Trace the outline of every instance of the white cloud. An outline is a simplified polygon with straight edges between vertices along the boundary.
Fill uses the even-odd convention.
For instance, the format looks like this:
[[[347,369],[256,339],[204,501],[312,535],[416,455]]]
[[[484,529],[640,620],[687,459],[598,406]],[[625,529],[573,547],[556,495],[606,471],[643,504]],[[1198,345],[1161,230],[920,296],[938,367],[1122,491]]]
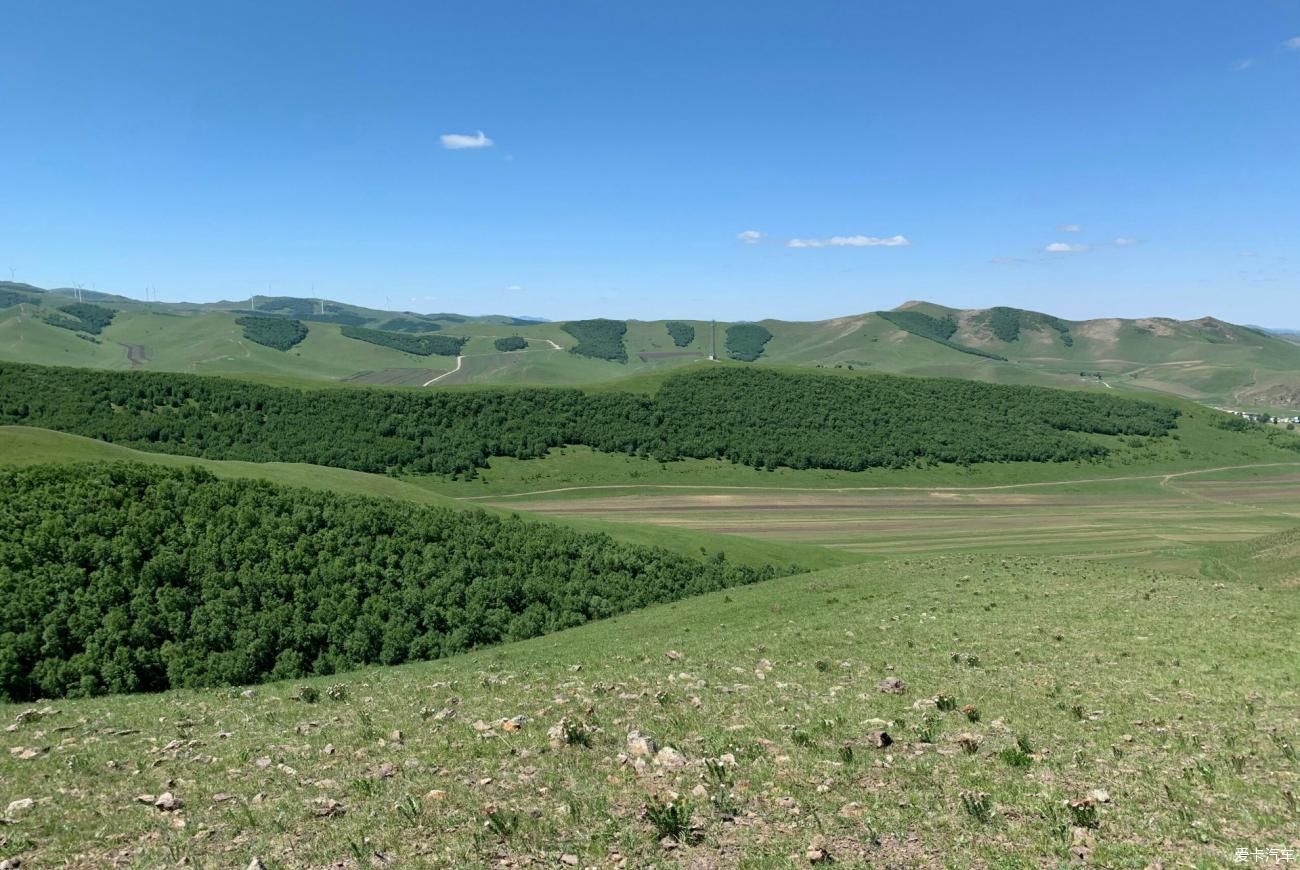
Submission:
[[[1058,226],[1058,230],[1062,232],[1073,233],[1080,233],[1083,229],[1082,225],[1075,223],[1071,223]]]
[[[508,285],[505,289],[510,292],[517,292],[523,290],[522,286],[518,285]]]
[[[1123,247],[1132,246],[1138,244],[1137,239],[1130,237],[1119,237],[1114,239],[1114,245]]]
[[[454,133],[442,134],[440,138],[442,146],[447,150],[479,149],[493,146],[495,143],[480,130],[473,135]]]
[[[805,239],[795,238],[788,241],[785,246],[792,248],[854,247],[899,247],[910,246],[911,241],[901,234],[885,238],[856,235],[854,236],[837,236],[826,239]]]
[[[1249,69],[1255,65],[1255,61],[1253,58],[1239,59],[1231,64],[1231,70],[1239,72]]]
[[[764,234],[755,230],[746,230],[737,234],[736,238],[743,243],[751,245],[756,244],[763,239]]]
[[[1283,46],[1288,49],[1293,50],[1300,51],[1300,36],[1295,36],[1284,41]]]
[[[1044,250],[1048,253],[1075,253],[1087,251],[1089,249],[1087,245],[1061,242],[1054,242],[1046,246]]]

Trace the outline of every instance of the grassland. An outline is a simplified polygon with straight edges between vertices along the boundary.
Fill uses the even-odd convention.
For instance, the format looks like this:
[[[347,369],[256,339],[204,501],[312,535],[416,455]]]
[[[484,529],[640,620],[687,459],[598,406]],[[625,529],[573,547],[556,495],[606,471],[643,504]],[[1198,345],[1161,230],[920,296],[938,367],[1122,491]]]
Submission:
[[[17,726],[4,734],[0,799],[19,802],[3,832],[6,854],[21,854],[34,866],[243,866],[256,856],[266,867],[581,865],[785,867],[827,856],[847,866],[946,867],[1042,867],[1080,860],[1107,867],[1222,866],[1237,849],[1297,846],[1297,702],[1292,641],[1300,602],[1287,587],[1044,560],[961,556],[808,574],[651,610],[552,636],[434,663],[257,690],[189,692],[38,704],[39,716],[0,707]],[[628,731],[642,731],[673,750],[649,759],[629,757]],[[884,677],[903,681],[899,695],[877,690]],[[884,730],[894,745],[876,749],[867,735]],[[680,827],[654,807],[681,806]]]

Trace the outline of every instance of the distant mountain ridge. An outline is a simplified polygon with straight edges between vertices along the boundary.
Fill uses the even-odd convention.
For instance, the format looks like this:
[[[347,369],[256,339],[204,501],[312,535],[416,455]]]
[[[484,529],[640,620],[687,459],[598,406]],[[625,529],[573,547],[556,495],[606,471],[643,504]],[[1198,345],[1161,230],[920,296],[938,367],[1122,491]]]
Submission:
[[[391,311],[319,299],[277,295],[207,303],[144,302],[121,296],[66,288],[47,290],[21,283],[0,282],[0,358],[20,362],[226,374],[300,382],[330,380],[390,386],[438,387],[477,384],[580,385],[608,381],[719,359],[791,366],[952,377],[998,382],[1170,394],[1217,406],[1252,411],[1300,409],[1300,336],[1232,323],[1210,316],[1185,321],[1167,317],[1066,319],[1048,313],[1006,306],[960,309],[915,299],[894,308],[815,321],[762,320],[752,323],[673,319],[581,321],[602,324],[610,346],[594,356],[574,338],[574,323],[529,317]],[[239,324],[251,314],[292,319],[304,324],[299,341],[280,349],[259,346]],[[495,344],[505,338],[523,339],[523,347],[504,353]],[[432,332],[448,338],[437,342],[409,338]],[[78,296],[92,307],[63,312]],[[740,351],[742,333],[757,336]],[[406,351],[453,347],[427,355]]]

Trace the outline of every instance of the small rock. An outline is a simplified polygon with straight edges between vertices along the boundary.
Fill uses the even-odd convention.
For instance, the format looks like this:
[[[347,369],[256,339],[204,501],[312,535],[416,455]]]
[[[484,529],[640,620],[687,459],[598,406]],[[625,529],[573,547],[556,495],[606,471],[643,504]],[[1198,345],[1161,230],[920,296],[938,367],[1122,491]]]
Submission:
[[[170,792],[165,792],[159,795],[153,804],[156,808],[164,812],[173,812],[183,808],[183,801]]]
[[[671,661],[677,661],[682,660],[684,656],[681,652],[674,650],[669,650],[664,653],[666,658]]]
[[[808,849],[806,853],[806,857],[809,863],[816,864],[828,863],[830,858],[829,854],[825,848],[819,846],[815,846]]]
[[[257,768],[262,769],[266,769],[270,767],[272,763],[272,759],[268,757],[261,757],[256,759],[254,763]]]
[[[13,857],[4,860],[0,860],[0,870],[18,870],[22,865],[22,859],[18,857]]]
[[[446,799],[447,793],[444,789],[432,789],[424,795],[425,800],[436,801],[442,801]]]
[[[634,730],[627,734],[626,743],[629,754],[633,756],[639,756],[652,757],[658,752],[658,745],[653,736]]]
[[[34,804],[34,800],[30,798],[23,798],[12,801],[8,804],[5,815],[9,817],[13,817],[18,813],[30,809]]]
[[[657,764],[669,770],[678,770],[686,766],[686,760],[683,754],[674,748],[670,747],[664,747],[655,754],[654,759]]]
[[[256,691],[253,689],[246,689],[240,692],[240,697],[244,699],[252,699],[256,697]]]
[[[245,870],[265,870],[265,865],[261,862],[259,858],[255,856],[251,860]]]
[[[525,716],[514,716],[501,722],[502,729],[508,732],[518,732],[522,729],[526,721]]]
[[[899,694],[903,693],[906,688],[906,684],[901,678],[893,677],[888,677],[879,681],[877,685],[877,690],[884,693]]]
[[[329,798],[319,798],[312,801],[312,811],[315,816],[323,818],[343,816],[346,811],[345,805],[335,799]]]
[[[1108,803],[1112,800],[1107,790],[1098,788],[1088,792],[1088,797],[1097,803]]]
[[[400,730],[392,730],[389,735],[389,740],[396,743],[401,743],[403,740],[403,732]]]
[[[563,854],[560,859],[563,864],[570,866],[578,866],[579,862],[578,856],[573,854]]]
[[[233,796],[227,793],[217,793],[212,796],[211,800],[215,803],[222,803],[231,800]]]
[[[398,770],[395,765],[389,762],[384,762],[379,765],[370,771],[371,778],[378,779],[387,779],[392,778],[397,774]]]
[[[691,794],[698,799],[706,799],[708,796],[708,789],[702,784],[697,784],[692,789]]]
[[[893,740],[887,732],[882,730],[869,732],[866,736],[866,739],[869,744],[877,748],[886,748],[893,744]]]

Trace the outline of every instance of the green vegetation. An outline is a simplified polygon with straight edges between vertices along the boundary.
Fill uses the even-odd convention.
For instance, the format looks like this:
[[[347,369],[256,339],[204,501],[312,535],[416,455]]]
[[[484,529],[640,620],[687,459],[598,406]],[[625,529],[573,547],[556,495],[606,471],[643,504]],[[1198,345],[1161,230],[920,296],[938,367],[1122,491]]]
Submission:
[[[74,303],[69,305],[61,306],[58,311],[49,313],[45,319],[51,325],[74,331],[97,335],[112,322],[116,312],[112,309],[88,303]]]
[[[668,333],[677,347],[687,347],[694,341],[695,335],[695,329],[693,325],[678,321],[668,321],[665,325]]]
[[[443,328],[439,323],[421,319],[399,317],[387,320],[380,324],[378,329],[391,332],[424,333],[439,331]]]
[[[0,285],[0,309],[12,307],[22,303],[32,304],[38,301],[32,295],[16,291]]]
[[[884,319],[906,332],[929,340],[963,353],[1000,361],[1007,361],[1003,356],[954,342],[950,340],[957,330],[957,323],[949,316],[938,318],[918,311],[904,310],[902,311],[876,311],[876,315]]]
[[[494,349],[500,352],[509,352],[522,350],[528,347],[528,341],[522,337],[516,336],[501,337],[494,340]]]
[[[140,465],[36,466],[0,473],[0,698],[14,700],[255,682],[438,657],[488,644],[534,636],[655,603],[768,578],[775,573],[620,544],[607,537],[476,512],[419,508],[243,480],[220,480],[198,469],[170,470]]]
[[[604,319],[593,319],[566,322],[562,329],[577,339],[577,344],[570,349],[572,353],[582,356],[625,363],[628,359],[624,338],[627,331],[627,322]]]
[[[750,362],[758,359],[762,354],[767,343],[772,337],[771,332],[759,324],[747,323],[739,323],[726,328],[725,346],[731,358],[736,360]]]
[[[340,329],[343,336],[407,353],[424,356],[434,355],[457,356],[468,339],[462,336],[442,335],[414,335],[398,333],[353,326],[345,326]]]
[[[1068,323],[1058,318],[1036,312],[1001,306],[997,306],[988,310],[986,315],[987,321],[994,334],[999,340],[1009,343],[1019,340],[1022,329],[1029,329],[1041,326],[1049,327],[1058,333],[1065,347],[1073,347],[1073,340]]]
[[[149,450],[220,459],[303,462],[362,470],[471,474],[492,456],[538,457],[563,444],[585,444],[603,451],[653,456],[664,461],[684,458],[720,458],[751,466],[858,470],[919,464],[1078,460],[1105,456],[1109,449],[1082,434],[1162,437],[1174,426],[1179,412],[1169,407],[1101,394],[991,385],[955,380],[876,377],[859,379],[727,367],[668,377],[654,397],[618,392],[584,393],[573,390],[484,390],[471,392],[301,391],[174,374],[116,373],[0,364],[0,422],[40,426]]]
[[[258,297],[256,299],[257,310],[263,313],[280,315],[299,320],[350,325],[360,325],[367,322],[367,318],[356,312],[332,303],[325,304],[323,311],[319,300],[291,297]]]
[[[302,341],[308,335],[308,328],[300,321],[286,318],[249,315],[238,318],[235,323],[243,327],[243,337],[260,345],[281,351],[287,351]]]

